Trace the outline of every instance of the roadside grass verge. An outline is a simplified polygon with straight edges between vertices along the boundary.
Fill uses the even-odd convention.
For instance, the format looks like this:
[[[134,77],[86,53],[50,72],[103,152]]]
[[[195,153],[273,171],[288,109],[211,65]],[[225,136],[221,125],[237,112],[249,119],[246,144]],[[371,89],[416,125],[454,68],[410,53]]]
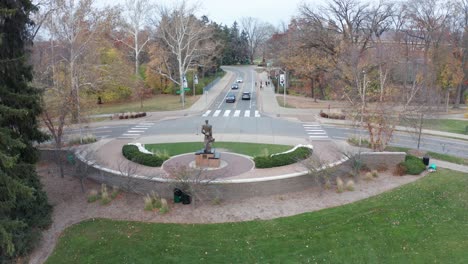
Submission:
[[[445,154],[438,153],[430,151],[429,151],[427,152],[426,152],[430,157],[438,160],[445,161],[461,165],[468,165],[468,159],[460,157],[453,156]],[[404,152],[409,153],[407,152],[411,150],[411,148],[402,147],[388,146],[384,149],[387,151],[398,152]]]
[[[122,103],[105,103],[101,106],[97,106],[89,113],[90,115],[99,114],[110,114],[114,113],[135,112],[167,111],[178,110],[182,110],[182,105],[180,101],[180,95],[156,95],[151,98],[143,100],[143,108],[140,107],[140,101],[138,100]],[[185,108],[189,108],[201,95],[195,96],[186,96]]]
[[[444,119],[425,119],[423,123],[423,129],[428,129],[433,130],[453,133],[460,134],[466,134],[466,128],[468,125],[468,120],[466,121],[462,120]],[[408,126],[408,122],[402,122],[401,125],[406,126]]]
[[[286,99],[286,106],[284,103],[284,98],[281,96],[276,96],[276,100],[277,100],[279,106],[287,108],[296,108],[296,107],[290,104],[289,105]]]
[[[468,257],[468,191],[468,176],[462,173],[441,169],[417,181],[386,193],[347,205],[299,215],[271,220],[216,224],[171,224],[149,223],[95,219],[85,221],[67,228],[61,236],[53,253],[46,263],[120,263],[128,261],[139,263],[192,263],[196,262],[215,263],[305,263],[309,262],[332,263],[464,263]]]
[[[266,154],[265,152],[272,154],[286,151],[292,148],[292,146],[284,145],[262,144],[253,143],[233,142],[215,142],[212,146],[216,149],[222,149],[226,150],[230,152],[241,154],[253,157]],[[167,152],[171,156],[182,154],[195,152],[204,148],[203,142],[180,142],[178,143],[172,143],[150,144],[145,144],[145,148],[153,152]]]

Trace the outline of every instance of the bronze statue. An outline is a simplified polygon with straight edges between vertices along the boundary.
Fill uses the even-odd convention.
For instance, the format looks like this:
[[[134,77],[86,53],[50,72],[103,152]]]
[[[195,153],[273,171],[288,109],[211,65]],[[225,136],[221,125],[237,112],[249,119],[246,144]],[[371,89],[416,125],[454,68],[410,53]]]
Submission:
[[[213,143],[215,140],[212,136],[212,127],[209,123],[208,125],[208,120],[205,120],[205,124],[203,125],[202,126],[201,133],[205,135],[204,140],[205,147],[204,152],[205,153],[212,153],[211,150],[212,141]]]

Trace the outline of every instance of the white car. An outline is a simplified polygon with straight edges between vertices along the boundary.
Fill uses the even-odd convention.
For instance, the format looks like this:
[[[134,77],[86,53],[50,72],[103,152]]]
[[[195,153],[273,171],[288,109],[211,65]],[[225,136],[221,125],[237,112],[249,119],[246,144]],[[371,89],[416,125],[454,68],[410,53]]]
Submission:
[[[243,82],[242,78],[238,77],[240,78],[237,78],[236,82],[238,83],[242,83]]]

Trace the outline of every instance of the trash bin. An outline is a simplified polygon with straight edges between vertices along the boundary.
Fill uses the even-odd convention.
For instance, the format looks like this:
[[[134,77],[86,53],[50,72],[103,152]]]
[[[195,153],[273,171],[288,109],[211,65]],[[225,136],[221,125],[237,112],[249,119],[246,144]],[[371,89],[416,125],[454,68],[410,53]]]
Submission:
[[[182,204],[190,204],[191,202],[191,196],[183,192],[181,198]]]
[[[423,164],[426,166],[430,165],[429,164],[429,160],[430,160],[429,156],[425,155],[422,159]]]
[[[183,193],[180,189],[176,188],[174,190],[174,203],[179,203],[181,202]]]

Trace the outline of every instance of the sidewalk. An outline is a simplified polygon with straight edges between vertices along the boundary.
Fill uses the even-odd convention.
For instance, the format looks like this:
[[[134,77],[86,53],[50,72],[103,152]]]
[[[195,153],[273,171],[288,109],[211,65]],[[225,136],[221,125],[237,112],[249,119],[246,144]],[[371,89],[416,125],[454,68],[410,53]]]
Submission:
[[[434,159],[430,159],[430,164],[434,163],[435,165],[439,167],[448,169],[461,172],[468,173],[468,166],[462,165],[457,164],[439,160]]]

